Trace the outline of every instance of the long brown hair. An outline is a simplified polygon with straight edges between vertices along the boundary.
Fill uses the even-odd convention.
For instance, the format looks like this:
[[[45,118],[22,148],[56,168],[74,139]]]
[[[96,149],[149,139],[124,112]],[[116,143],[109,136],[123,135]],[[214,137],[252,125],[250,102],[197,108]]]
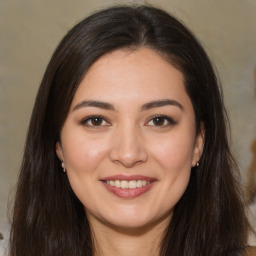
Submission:
[[[75,93],[82,78],[93,63],[104,54],[117,49],[124,48],[135,50],[141,47],[148,47],[157,52],[183,73],[185,80],[185,87],[194,109],[197,128],[203,123],[205,131],[205,144],[199,167],[192,169],[190,181],[185,193],[175,207],[174,213],[161,245],[161,256],[219,256],[236,255],[246,244],[248,227],[242,195],[237,179],[238,174],[235,162],[229,150],[226,125],[227,119],[222,99],[221,88],[210,61],[201,45],[192,33],[178,20],[160,9],[147,6],[122,6],[111,8],[98,12],[83,20],[68,32],[57,48],[47,68],[38,92],[29,127],[17,189],[13,215],[10,242],[10,256],[51,256],[77,256],[92,255],[91,234],[83,206],[72,191],[66,174],[61,171],[61,166],[55,152],[55,147]]]

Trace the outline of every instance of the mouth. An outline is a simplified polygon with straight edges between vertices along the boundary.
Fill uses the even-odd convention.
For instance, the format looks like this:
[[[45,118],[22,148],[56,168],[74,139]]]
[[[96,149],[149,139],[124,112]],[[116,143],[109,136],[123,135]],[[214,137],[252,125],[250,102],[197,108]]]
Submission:
[[[125,189],[134,189],[143,187],[147,185],[151,184],[151,181],[141,180],[129,180],[131,181],[123,180],[106,180],[108,181],[104,181],[104,182],[113,187]]]
[[[130,176],[118,175],[114,175],[116,176],[107,177],[103,179],[100,180],[108,191],[119,197],[129,199],[135,198],[140,196],[149,191],[157,180],[153,178],[142,176],[136,175]]]

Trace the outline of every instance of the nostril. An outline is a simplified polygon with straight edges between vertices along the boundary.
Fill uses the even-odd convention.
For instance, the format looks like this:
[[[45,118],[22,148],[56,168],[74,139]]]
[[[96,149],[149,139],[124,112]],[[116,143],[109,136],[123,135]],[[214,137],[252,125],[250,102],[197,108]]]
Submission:
[[[142,163],[146,161],[147,159],[147,153],[143,143],[137,133],[134,129],[130,129],[132,130],[122,130],[122,134],[116,135],[113,139],[113,143],[110,148],[109,155],[111,161],[117,164],[121,164],[128,168],[130,168],[134,166]]]

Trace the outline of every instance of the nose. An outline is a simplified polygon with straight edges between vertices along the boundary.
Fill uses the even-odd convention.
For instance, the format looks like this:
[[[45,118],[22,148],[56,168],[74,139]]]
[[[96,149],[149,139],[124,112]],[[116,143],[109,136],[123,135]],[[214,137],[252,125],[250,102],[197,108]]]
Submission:
[[[111,142],[110,158],[112,162],[122,165],[127,168],[131,168],[132,167],[143,163],[147,161],[148,157],[148,153],[139,130],[134,127],[128,127],[122,128],[120,127],[113,135]]]

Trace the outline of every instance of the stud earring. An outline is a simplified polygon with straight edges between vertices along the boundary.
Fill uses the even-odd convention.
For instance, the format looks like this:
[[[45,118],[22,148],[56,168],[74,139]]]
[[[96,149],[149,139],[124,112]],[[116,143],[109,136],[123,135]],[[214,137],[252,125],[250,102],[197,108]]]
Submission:
[[[61,165],[63,169],[63,172],[66,172],[65,165],[62,159],[61,161]]]
[[[198,161],[196,164],[197,168],[200,164]]]

